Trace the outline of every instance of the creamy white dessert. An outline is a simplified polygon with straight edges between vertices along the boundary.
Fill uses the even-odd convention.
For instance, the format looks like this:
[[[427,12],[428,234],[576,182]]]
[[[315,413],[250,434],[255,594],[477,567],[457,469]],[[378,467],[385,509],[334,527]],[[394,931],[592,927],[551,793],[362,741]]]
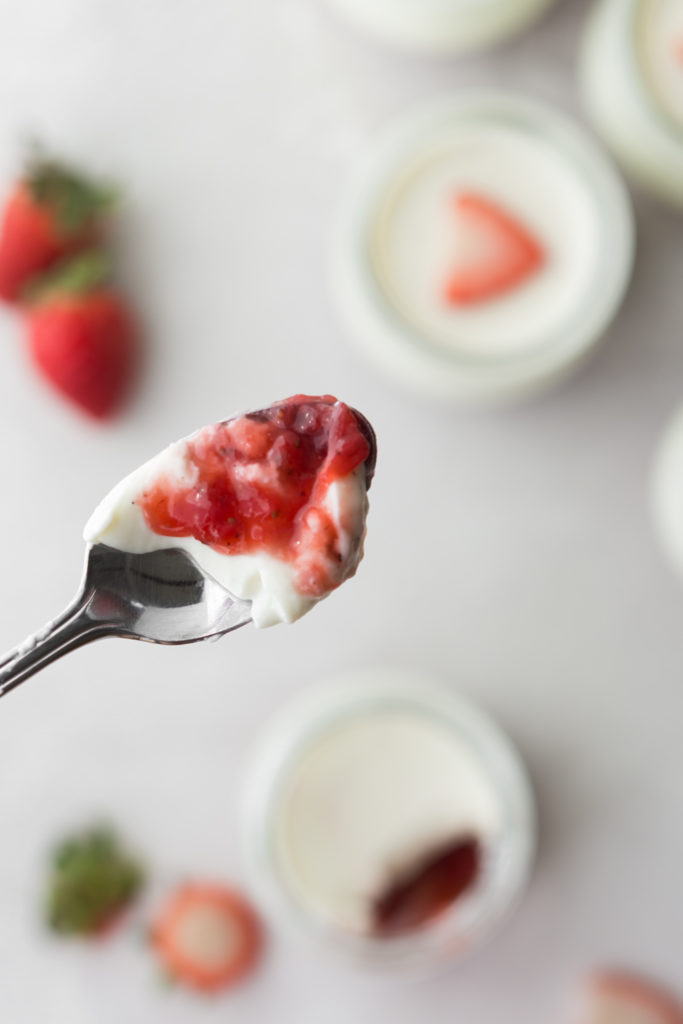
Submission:
[[[306,911],[337,927],[366,934],[375,930],[374,913],[379,898],[433,853],[455,843],[474,840],[482,849],[493,841],[500,828],[501,810],[495,790],[477,758],[443,725],[407,711],[389,710],[368,713],[336,725],[305,749],[282,781],[272,825],[277,860],[285,885]]]
[[[472,51],[494,45],[526,28],[551,6],[554,0],[327,0],[335,9],[359,28],[389,43],[407,49],[440,53]]]
[[[589,20],[582,49],[581,80],[585,103],[596,126],[625,168],[645,186],[662,198],[683,206],[683,4],[678,0],[598,0]]]
[[[246,851],[255,886],[273,915],[284,925],[302,929],[342,950],[380,964],[416,962],[452,956],[482,940],[515,903],[527,879],[535,846],[534,808],[526,776],[514,751],[492,723],[449,691],[435,686],[422,676],[394,670],[369,670],[340,678],[296,698],[269,726],[251,760],[246,799]]]
[[[374,465],[374,437],[366,420],[335,399],[300,396],[261,412],[245,414],[201,430],[171,445],[117,484],[94,511],[83,532],[88,544],[101,543],[133,554],[164,548],[181,548],[233,595],[252,602],[252,620],[257,627],[295,621],[356,571],[363,553],[368,488]]]
[[[393,307],[420,334],[448,352],[453,351],[477,357],[517,354],[540,345],[571,317],[589,291],[598,268],[600,249],[600,223],[591,191],[571,166],[549,145],[513,126],[483,121],[464,125],[424,145],[404,167],[398,169],[375,213],[370,242],[370,256],[375,278]],[[476,268],[479,262],[476,245],[489,245],[483,256],[494,276],[500,248],[506,245],[506,222],[510,217],[538,243],[543,260],[520,284],[478,304],[452,304],[442,298],[442,283],[446,283],[450,269],[470,257]],[[490,235],[497,229],[501,237],[489,239],[459,211],[452,199],[471,196],[485,197],[490,209],[506,216],[497,226],[493,212]]]
[[[355,339],[385,368],[419,391],[467,400],[515,397],[550,383],[578,361],[598,339],[618,306],[630,275],[633,247],[632,215],[625,190],[608,163],[582,131],[551,109],[522,99],[474,93],[426,107],[388,133],[356,180],[342,218],[335,263],[335,287]]]

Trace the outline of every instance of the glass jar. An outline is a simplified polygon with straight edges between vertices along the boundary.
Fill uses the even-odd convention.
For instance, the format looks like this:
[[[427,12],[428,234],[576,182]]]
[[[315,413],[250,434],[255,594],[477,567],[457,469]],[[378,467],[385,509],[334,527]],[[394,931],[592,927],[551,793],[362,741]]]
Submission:
[[[634,224],[628,193],[612,165],[584,130],[556,110],[538,102],[510,94],[473,92],[434,101],[408,115],[382,136],[354,179],[341,212],[333,252],[333,288],[351,337],[378,366],[412,390],[432,398],[479,404],[518,399],[551,386],[582,362],[600,339],[619,307],[630,279],[634,253]],[[455,306],[444,299],[441,280],[448,266],[443,247],[464,236],[461,222],[453,218],[453,199],[467,195],[492,209],[488,219],[502,238],[499,251],[491,251],[491,267],[475,265],[475,273],[497,273],[496,261],[518,246],[520,230],[530,230],[543,252],[543,264],[519,284],[481,301]],[[489,244],[490,224],[484,226],[484,248]],[[477,258],[477,238],[469,251]]]
[[[580,80],[586,107],[597,129],[627,171],[645,187],[667,201],[683,207],[683,6],[679,0],[598,0],[586,26],[580,64]]]
[[[421,675],[395,670],[367,670],[335,679],[299,696],[271,722],[252,757],[246,789],[244,843],[253,886],[267,916],[289,932],[297,934],[353,962],[379,969],[425,968],[458,958],[491,935],[516,906],[530,874],[536,845],[536,819],[531,787],[519,756],[499,728],[480,711],[447,688],[436,685]],[[479,818],[482,855],[476,881],[441,912],[415,929],[389,938],[350,924],[345,918],[346,904],[338,899],[346,884],[317,856],[331,856],[358,876],[359,892],[366,853],[384,841],[394,827],[431,829],[428,819],[446,793],[456,812]],[[432,729],[437,744],[452,744],[456,768],[432,777],[424,742],[431,743]],[[332,835],[323,823],[317,839],[318,817],[301,815],[302,791],[313,782],[314,803],[335,827]],[[310,865],[297,875],[292,867],[292,848],[305,853],[298,863]],[[446,747],[440,747],[434,764],[451,764]],[[368,737],[384,737],[378,749],[367,745]],[[320,891],[332,893],[331,902],[319,901]],[[420,846],[420,834],[411,834],[410,841]],[[401,763],[404,770],[394,773],[392,766]],[[356,737],[346,748],[344,737]],[[358,904],[349,902],[353,917]],[[395,736],[404,737],[396,748]]]
[[[384,41],[404,49],[441,54],[480,50],[496,44],[528,27],[548,9],[555,0],[327,0],[335,9],[359,28]]]
[[[654,519],[657,534],[663,549],[670,562],[679,575],[683,578],[683,409],[680,409],[673,418],[665,431],[656,456],[652,490],[652,499]]]

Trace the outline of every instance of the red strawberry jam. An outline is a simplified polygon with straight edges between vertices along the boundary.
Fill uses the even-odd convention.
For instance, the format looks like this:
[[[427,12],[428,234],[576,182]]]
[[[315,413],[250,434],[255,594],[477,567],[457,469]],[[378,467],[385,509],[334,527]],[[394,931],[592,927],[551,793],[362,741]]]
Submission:
[[[363,531],[365,492],[374,471],[375,445],[373,430],[362,416],[331,396],[313,397],[299,395],[264,410],[249,413],[201,430],[186,442],[185,460],[191,484],[160,478],[137,499],[149,528],[160,535],[191,537],[227,555],[264,552],[295,565],[295,586],[301,593],[314,598],[322,597],[354,573],[359,558]],[[348,482],[347,500],[327,500],[331,485]]]

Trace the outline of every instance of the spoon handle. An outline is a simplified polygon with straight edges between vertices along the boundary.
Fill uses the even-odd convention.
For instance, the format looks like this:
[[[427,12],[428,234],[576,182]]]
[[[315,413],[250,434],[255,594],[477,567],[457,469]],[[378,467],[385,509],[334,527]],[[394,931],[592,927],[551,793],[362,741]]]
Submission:
[[[93,619],[87,612],[89,595],[80,593],[61,615],[47,623],[43,628],[27,637],[23,642],[0,658],[0,698],[6,694],[26,679],[56,659],[82,645],[110,633],[106,625]]]

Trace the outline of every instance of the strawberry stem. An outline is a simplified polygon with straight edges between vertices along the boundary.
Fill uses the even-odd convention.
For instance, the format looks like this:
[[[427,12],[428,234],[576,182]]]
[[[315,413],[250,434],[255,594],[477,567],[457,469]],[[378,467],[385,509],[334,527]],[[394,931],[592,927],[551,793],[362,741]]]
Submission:
[[[118,191],[109,185],[100,185],[55,161],[34,157],[25,176],[25,181],[35,201],[41,206],[49,208],[55,217],[60,231],[66,239],[79,235],[98,215],[110,209],[118,200]]]
[[[54,268],[32,281],[25,291],[23,297],[31,305],[40,304],[49,300],[56,296],[70,295],[79,296],[87,294],[99,288],[107,282],[111,276],[112,267],[109,255],[100,249],[91,249],[63,261]]]
[[[105,827],[95,827],[82,834],[69,837],[55,850],[46,900],[45,912],[48,925],[55,931],[64,934],[94,935],[135,899],[144,882],[144,874],[138,862],[125,851],[112,831]]]

